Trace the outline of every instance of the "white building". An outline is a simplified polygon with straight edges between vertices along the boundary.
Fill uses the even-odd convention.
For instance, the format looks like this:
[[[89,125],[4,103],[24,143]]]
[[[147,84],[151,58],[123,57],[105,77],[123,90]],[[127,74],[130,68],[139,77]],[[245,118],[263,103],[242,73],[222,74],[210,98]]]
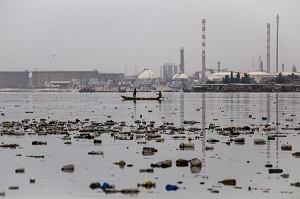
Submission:
[[[254,79],[256,83],[263,83],[267,81],[269,81],[275,78],[276,76],[275,74],[267,73],[268,72],[256,71],[253,71],[246,73],[250,75],[250,78]]]
[[[252,79],[257,83],[263,83],[267,81],[269,81],[275,78],[276,76],[275,74],[267,73],[268,72],[255,71],[251,71],[246,73],[250,76],[251,80]],[[231,73],[230,71],[227,72],[221,72],[210,74],[208,76],[208,80],[213,81],[219,83],[221,83],[223,79],[226,75],[228,75],[230,79]],[[244,77],[244,73],[242,72],[240,72],[240,78]],[[236,78],[237,72],[233,72],[233,77]]]
[[[228,75],[230,79],[231,73],[230,71],[224,71],[226,72],[221,72],[213,73],[208,75],[208,80],[211,81],[218,82],[222,82],[223,78],[227,75]],[[237,73],[235,72],[233,72],[233,76],[236,77]],[[240,75],[243,76],[243,74]]]

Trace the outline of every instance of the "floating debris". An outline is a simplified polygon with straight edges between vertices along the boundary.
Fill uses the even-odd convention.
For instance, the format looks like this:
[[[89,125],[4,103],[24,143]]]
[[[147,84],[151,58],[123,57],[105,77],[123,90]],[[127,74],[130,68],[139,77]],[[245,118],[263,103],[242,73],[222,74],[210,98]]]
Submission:
[[[127,163],[123,160],[122,160],[118,162],[117,162],[112,163],[120,166],[120,167],[124,167],[126,164]]]
[[[70,173],[74,172],[74,170],[75,168],[73,164],[71,164],[63,166],[61,170],[65,172],[70,172]]]
[[[142,154],[143,155],[147,156],[148,155],[154,155],[156,151],[157,153],[158,150],[153,147],[143,147]]]
[[[292,154],[292,155],[296,157],[300,157],[300,152],[296,152]]]
[[[226,179],[218,182],[228,186],[235,186],[236,184],[236,180],[234,179]]]
[[[17,168],[16,170],[15,168],[15,173],[25,173],[25,168]]]
[[[236,144],[245,144],[245,138],[235,138],[234,141]]]
[[[202,164],[201,160],[197,158],[194,158],[189,161],[191,166],[196,166],[201,167],[202,165]]]
[[[186,149],[189,150],[194,150],[195,145],[193,144],[195,143],[180,143],[179,148],[182,150]]]
[[[29,181],[31,184],[34,184],[36,180],[34,179],[36,178],[30,178]]]
[[[88,152],[88,155],[103,155],[104,153],[104,152],[100,150],[96,151],[92,150],[94,151]]]
[[[219,142],[219,140],[213,138],[209,138],[207,141],[207,142],[214,143]]]
[[[287,179],[288,177],[289,179],[289,174],[281,174],[280,176],[283,178]]]
[[[176,191],[180,188],[176,185],[167,184],[165,188],[167,191]]]
[[[47,145],[47,141],[34,141],[33,140],[32,145]]]
[[[7,189],[12,190],[18,190],[20,188],[17,186],[11,186]]]
[[[257,145],[262,145],[266,144],[266,141],[262,139],[254,139],[254,144]]]
[[[275,169],[269,169],[269,174],[276,174],[281,173],[284,171],[281,169],[273,168]]]
[[[94,139],[94,143],[97,144],[101,144],[102,142],[102,140],[98,139]]]
[[[155,163],[153,163],[149,166],[153,167],[156,167],[167,168],[172,166],[172,160],[164,160],[166,161],[162,161]]]
[[[214,146],[207,146],[206,145],[205,150],[214,150]]]
[[[183,124],[188,124],[192,125],[197,123],[201,123],[193,120],[185,120],[184,119]]]
[[[185,159],[179,159],[177,160],[176,161],[176,166],[181,167],[189,166],[189,161]]]
[[[266,138],[269,140],[275,140],[275,136],[274,135],[270,135]]]
[[[138,182],[137,187],[143,187],[149,190],[149,189],[154,188],[156,187],[156,183],[151,181],[152,180],[147,180],[143,183],[139,183]]]
[[[39,158],[44,158],[44,155],[29,155],[25,157]]]
[[[5,148],[15,148],[19,146],[18,144],[1,144],[0,147]]]
[[[298,188],[300,187],[300,182],[295,182],[297,183],[290,183],[291,186],[294,186]]]
[[[281,150],[286,151],[291,151],[292,149],[292,145],[290,144],[282,144],[281,146]]]
[[[154,171],[154,169],[152,168],[149,168],[145,169],[139,169],[139,172],[142,173],[153,173]]]
[[[98,182],[94,182],[96,183],[92,183],[88,186],[92,189],[97,189],[101,187],[101,184]]]
[[[265,167],[268,168],[272,168],[274,166],[271,164],[266,164]]]

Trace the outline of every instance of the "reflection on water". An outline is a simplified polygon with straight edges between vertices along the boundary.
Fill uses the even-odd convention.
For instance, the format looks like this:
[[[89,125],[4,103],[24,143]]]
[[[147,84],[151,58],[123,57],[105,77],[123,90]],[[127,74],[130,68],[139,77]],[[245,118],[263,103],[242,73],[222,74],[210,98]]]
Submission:
[[[202,107],[202,122],[201,120],[202,125],[201,129],[202,129],[201,133],[203,133],[202,146],[202,158],[203,166],[205,166],[206,150],[206,130],[205,132],[206,124],[206,106],[205,99],[206,101],[205,94],[206,93],[202,93],[201,100],[202,104],[201,109]]]

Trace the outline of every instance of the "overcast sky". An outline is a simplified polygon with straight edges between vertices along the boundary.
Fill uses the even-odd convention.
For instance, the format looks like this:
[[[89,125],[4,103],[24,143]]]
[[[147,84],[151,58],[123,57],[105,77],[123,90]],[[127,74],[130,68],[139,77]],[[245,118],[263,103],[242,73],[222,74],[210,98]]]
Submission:
[[[97,70],[101,72],[120,72],[130,74],[138,73],[144,68],[149,68],[159,76],[160,66],[167,62],[172,62],[179,64],[180,59],[179,52],[180,47],[185,47],[185,57],[186,73],[190,75],[201,70],[201,19],[206,18],[207,54],[206,58],[207,68],[217,68],[217,61],[221,60],[221,67],[243,72],[257,70],[259,57],[261,56],[266,69],[266,24],[271,22],[271,72],[275,72],[276,14],[280,15],[279,34],[279,67],[283,62],[287,71],[291,71],[291,66],[295,64],[300,72],[300,0],[294,0],[0,0],[0,71],[15,70]]]

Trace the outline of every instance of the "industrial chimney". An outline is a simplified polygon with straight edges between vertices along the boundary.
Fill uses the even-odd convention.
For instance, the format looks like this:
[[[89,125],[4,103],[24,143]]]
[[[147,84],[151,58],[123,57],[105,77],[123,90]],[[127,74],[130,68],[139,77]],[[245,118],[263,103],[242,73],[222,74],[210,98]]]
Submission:
[[[276,73],[278,73],[278,40],[279,26],[279,16],[277,13],[276,21],[277,27],[276,42]]]
[[[185,73],[185,70],[184,63],[185,65],[184,60],[184,48],[183,46],[180,50],[180,63],[179,68],[180,66],[180,71],[181,73]]]
[[[267,23],[267,72],[270,73],[270,23]]]
[[[205,59],[206,54],[205,50],[206,42],[206,19],[202,19],[202,82],[205,82],[205,74],[206,70]]]
[[[296,66],[294,65],[292,65],[292,72],[297,72]]]

